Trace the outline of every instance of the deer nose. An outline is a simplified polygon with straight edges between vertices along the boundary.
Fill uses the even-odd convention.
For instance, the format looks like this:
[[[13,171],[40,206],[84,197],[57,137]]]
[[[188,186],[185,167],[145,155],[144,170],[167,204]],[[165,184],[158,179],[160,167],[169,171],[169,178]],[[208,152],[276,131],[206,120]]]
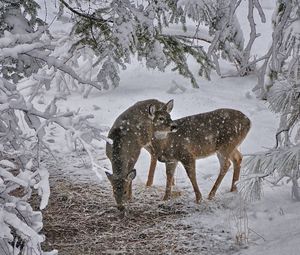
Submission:
[[[125,206],[123,205],[117,205],[117,209],[121,212],[125,211]]]
[[[174,123],[172,123],[171,126],[171,132],[176,132],[178,128],[178,125]]]

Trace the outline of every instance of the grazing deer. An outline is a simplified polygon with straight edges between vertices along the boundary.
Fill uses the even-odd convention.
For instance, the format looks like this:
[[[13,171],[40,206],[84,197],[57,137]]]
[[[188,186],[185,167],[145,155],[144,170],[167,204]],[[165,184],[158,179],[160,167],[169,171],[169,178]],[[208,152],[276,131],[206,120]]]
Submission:
[[[153,130],[156,130],[157,133],[162,132],[171,132],[173,127],[170,112],[173,107],[173,100],[170,100],[167,104],[154,99],[147,100],[138,102],[129,108],[117,118],[109,132],[108,137],[114,141],[112,145],[108,143],[106,145],[106,153],[111,162],[113,173],[105,172],[112,185],[114,197],[116,201],[118,209],[122,211],[125,209],[124,204],[127,200],[131,198],[132,188],[132,180],[136,177],[136,172],[134,166],[139,156],[142,147],[145,147],[152,154],[150,143],[153,136]],[[156,160],[152,162],[152,169],[156,164]],[[156,127],[158,123],[160,127]]]
[[[192,184],[195,194],[197,204],[201,201],[202,196],[197,184],[195,168],[197,159],[206,157],[216,153],[220,163],[220,171],[216,181],[209,194],[209,199],[213,198],[222,180],[229,168],[232,161],[234,168],[231,191],[235,191],[236,187],[235,182],[239,179],[242,156],[237,147],[241,144],[248,132],[251,124],[249,118],[239,111],[231,109],[216,109],[218,110],[186,117],[174,121],[177,131],[173,132],[167,134],[166,138],[159,137],[155,131],[151,143],[153,147],[152,161],[159,160],[165,162],[167,179],[165,195],[164,200],[169,199],[171,194],[171,190],[174,172],[178,162],[182,163]],[[155,168],[150,168],[147,183],[148,186],[152,185]],[[161,128],[157,124],[156,128]]]

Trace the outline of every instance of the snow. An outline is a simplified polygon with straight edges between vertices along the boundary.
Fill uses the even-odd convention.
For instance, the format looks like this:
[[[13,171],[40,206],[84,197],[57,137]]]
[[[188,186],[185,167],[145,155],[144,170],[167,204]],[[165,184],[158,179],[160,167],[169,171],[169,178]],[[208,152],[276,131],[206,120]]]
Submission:
[[[253,241],[255,245],[251,245],[249,249],[241,254],[246,255],[259,254],[257,255],[268,254],[280,255],[283,254],[295,255],[299,254],[300,242],[299,244],[300,230],[300,226],[299,203],[291,201],[290,189],[286,187],[288,185],[283,183],[278,187],[266,187],[264,197],[261,201],[252,204],[248,211],[249,220],[252,224],[251,228],[261,235],[265,240],[258,236],[256,236],[256,240]]]
[[[18,54],[23,53],[25,53],[33,50],[34,49],[39,48],[44,46],[44,44],[42,43],[36,42],[38,43],[34,43],[28,44],[18,45],[12,48],[4,48],[0,50],[0,56],[1,56],[0,60],[2,60],[6,58],[11,56],[15,58],[17,58]]]
[[[169,70],[163,73],[147,69],[145,63],[138,62],[133,59],[131,65],[121,73],[120,86],[115,89],[107,91],[93,91],[87,99],[75,94],[69,97],[67,101],[58,102],[59,107],[64,110],[77,111],[80,106],[80,113],[95,117],[92,122],[100,125],[111,126],[115,120],[120,114],[137,101],[153,98],[166,102],[174,98],[174,107],[171,113],[173,119],[221,108],[233,108],[241,111],[249,117],[252,123],[250,131],[240,148],[245,157],[249,154],[274,146],[275,142],[275,134],[280,120],[270,112],[266,103],[257,99],[251,91],[256,84],[256,76],[221,78],[215,74],[211,76],[211,81],[199,80],[200,89],[192,89],[189,81]],[[300,203],[293,202],[290,195],[290,185],[282,182],[275,187],[266,183],[263,200],[245,205],[246,210],[243,221],[247,221],[248,241],[243,243],[248,248],[235,252],[240,255],[277,255],[285,254],[294,255],[299,254],[300,222]],[[200,233],[204,225],[211,229],[216,238],[221,238],[216,233],[225,229],[229,231],[234,239],[240,230],[236,226],[236,216],[239,209],[243,207],[238,196],[228,192],[231,185],[232,168],[225,177],[219,189],[215,201],[208,201],[206,198],[218,174],[219,163],[216,156],[212,156],[197,161],[197,181],[205,200],[199,205],[193,204],[199,211],[194,211],[181,220],[187,222]],[[262,36],[255,41],[253,51],[259,56],[265,53],[271,38],[271,28],[272,2],[266,0],[263,5],[268,24],[257,23],[257,30]],[[177,167],[175,178],[175,189],[183,192],[186,196],[186,203],[193,203],[194,195],[191,185],[182,166]],[[146,183],[150,159],[149,154],[143,149],[136,165],[137,175],[133,185]],[[53,131],[55,135],[49,135],[49,140],[52,148],[61,154],[68,153],[69,149],[61,129],[55,127]],[[164,164],[158,163],[154,181],[154,188],[163,193],[166,181]],[[242,1],[242,6],[238,10],[238,16],[247,41],[247,34],[250,30],[247,24],[246,9],[246,1]],[[93,169],[104,181],[108,181],[104,173],[99,172],[107,167],[111,169],[110,161],[106,160],[100,162],[100,169],[94,161]],[[84,173],[72,168],[72,173],[83,178],[90,174],[91,182],[94,177],[92,169],[87,168]],[[234,73],[234,67],[225,61],[221,61],[221,68],[223,73]],[[0,53],[9,55],[30,50],[25,43],[22,47]],[[174,83],[185,88],[179,93],[174,93]],[[41,208],[45,206],[50,192],[47,188]],[[51,31],[59,31],[62,27],[55,22]],[[195,63],[191,63],[195,73],[198,67]],[[53,64],[54,58],[48,60],[49,67]],[[5,216],[0,209],[0,218]],[[4,40],[13,40],[10,36]],[[0,41],[3,45],[9,41]],[[22,224],[16,220],[13,224]],[[43,171],[44,178],[49,178]],[[172,27],[168,32],[173,33]],[[42,239],[38,235],[35,239]],[[27,183],[21,183],[24,187]],[[95,86],[99,85],[90,83]]]
[[[176,119],[181,117],[224,107],[238,109],[248,116],[252,123],[250,131],[240,148],[245,157],[250,154],[275,145],[275,135],[279,120],[269,110],[267,104],[263,101],[257,100],[251,90],[255,84],[256,76],[223,78],[213,75],[212,81],[200,80],[200,89],[192,89],[188,81],[170,71],[163,73],[148,70],[140,63],[134,62],[126,71],[121,74],[121,85],[116,89],[104,92],[93,92],[88,99],[83,99],[77,95],[72,96],[69,100],[61,102],[61,107],[65,107],[71,110],[76,110],[80,101],[81,112],[95,114],[94,122],[108,126],[112,124],[119,114],[137,101],[151,98],[155,98],[165,102],[174,98],[174,107],[171,113],[172,118]],[[293,202],[290,196],[290,183],[277,187],[265,187],[263,201],[247,205],[248,227],[254,231],[249,230],[248,243],[249,248],[241,250],[237,254],[243,255],[262,254],[266,255],[277,254],[295,254],[300,245],[298,241],[300,230],[300,215],[296,213],[300,208],[300,204]],[[216,155],[197,161],[197,180],[201,191],[204,197],[204,202],[200,207],[213,208],[213,214],[208,213],[209,209],[205,209],[198,213],[192,213],[184,219],[200,232],[203,230],[203,224],[217,232],[220,229],[229,229],[233,238],[236,234],[235,220],[231,216],[235,211],[236,207],[218,208],[218,203],[224,204],[234,201],[228,192],[231,184],[232,170],[226,175],[217,193],[216,201],[207,201],[206,198],[218,174],[219,164]],[[175,179],[175,190],[179,190],[188,196],[186,203],[194,203],[194,194],[190,183],[181,164],[176,170]],[[147,170],[150,164],[150,158],[147,151],[143,150],[135,167],[138,175],[134,181],[134,185],[145,185],[147,178]],[[162,196],[166,180],[164,164],[158,163],[154,181],[154,188],[159,189]],[[173,84],[173,80],[187,88],[185,92],[178,94],[171,94],[167,92]],[[61,140],[60,151],[65,150],[65,146],[62,138],[56,137],[56,147]],[[221,66],[225,71],[232,71],[232,66]],[[104,162],[104,167],[112,168],[108,160]],[[107,181],[103,172],[103,181]]]

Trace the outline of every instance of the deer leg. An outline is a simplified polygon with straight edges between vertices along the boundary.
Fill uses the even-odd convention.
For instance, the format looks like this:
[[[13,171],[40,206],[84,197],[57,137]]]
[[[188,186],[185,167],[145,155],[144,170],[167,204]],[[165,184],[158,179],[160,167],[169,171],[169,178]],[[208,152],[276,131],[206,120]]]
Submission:
[[[195,165],[196,163],[194,159],[182,162],[182,163],[191,182],[193,187],[194,192],[196,197],[196,203],[200,203],[202,196],[198,186],[196,176],[196,172]]]
[[[221,154],[218,154],[218,158],[220,163],[220,171],[216,181],[212,189],[209,194],[208,199],[213,199],[215,195],[217,190],[219,187],[231,164],[229,158]]]
[[[173,178],[176,167],[178,163],[177,161],[173,162],[166,162],[166,173],[167,177],[166,186],[165,194],[163,200],[167,200],[170,199],[171,195],[172,185]]]
[[[233,167],[234,167],[232,183],[231,190],[229,191],[233,192],[237,190],[235,183],[239,180],[241,164],[242,160],[242,156],[240,152],[236,149],[235,149],[231,155],[231,160],[233,163]]]
[[[175,186],[175,179],[173,174],[172,185],[173,186]]]
[[[140,150],[137,150],[133,151],[127,166],[129,166],[126,168],[130,171],[132,171],[134,168],[136,162],[139,156],[140,152]],[[132,196],[132,180],[129,185],[128,196],[128,200],[131,200]]]
[[[155,170],[157,163],[157,158],[151,153],[150,152],[151,156],[151,162],[148,174],[148,177],[146,185],[148,187],[152,186],[154,177]]]
[[[132,198],[132,180],[129,185],[128,196],[128,200],[131,200]]]

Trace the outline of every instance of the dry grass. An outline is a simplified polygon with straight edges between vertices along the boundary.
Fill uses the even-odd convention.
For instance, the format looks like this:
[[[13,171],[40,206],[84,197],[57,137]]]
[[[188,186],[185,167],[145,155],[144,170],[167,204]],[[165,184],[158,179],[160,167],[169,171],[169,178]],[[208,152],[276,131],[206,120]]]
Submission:
[[[50,180],[51,188],[51,196],[47,208],[43,211],[44,223],[43,231],[46,237],[43,247],[46,252],[56,248],[60,255],[124,254],[199,254],[203,255],[226,254],[233,254],[237,248],[230,233],[224,230],[215,230],[202,226],[201,217],[203,213],[210,213],[211,207],[204,204],[196,205],[191,198],[193,194],[184,192],[181,196],[166,202],[161,201],[163,193],[163,188],[145,188],[143,184],[134,183],[133,200],[128,206],[127,216],[121,219],[112,196],[111,188],[106,181],[97,184],[84,178],[77,181],[71,180],[68,171],[73,171],[74,163],[79,170],[84,170],[87,166],[78,164],[75,157],[67,158],[61,159],[59,169],[65,169],[52,175]],[[189,216],[196,218],[197,226],[186,220]],[[54,166],[51,162],[47,161],[48,167]]]
[[[129,206],[127,217],[121,219],[113,201],[110,188],[104,184],[100,186],[79,183],[75,184],[64,179],[52,182],[52,191],[50,203],[44,213],[44,232],[46,239],[44,246],[44,250],[58,249],[61,255],[113,254],[219,254],[227,249],[226,255],[232,253],[232,242],[227,242],[225,238],[215,238],[211,229],[203,229],[203,232],[195,231],[191,225],[180,223],[181,219],[191,212],[198,211],[196,206],[189,207],[179,200],[174,203],[165,203],[160,201],[161,193],[154,188],[145,190],[142,186],[135,190],[136,195],[134,201]],[[229,233],[223,233],[226,237]]]
[[[110,193],[109,187],[103,187],[91,185],[77,184],[62,180],[55,183],[52,188],[52,197],[47,210],[44,213],[44,229],[46,236],[45,250],[55,249],[59,249],[60,254],[125,254],[156,254],[178,249],[172,242],[168,244],[163,241],[166,236],[167,232],[172,230],[176,231],[176,227],[181,227],[166,224],[169,217],[176,218],[185,213],[177,209],[164,208],[161,206],[160,210],[153,211],[149,210],[149,205],[144,207],[141,203],[132,204],[126,218],[120,219],[119,212],[115,209],[112,197]],[[165,228],[168,225],[168,231]]]

